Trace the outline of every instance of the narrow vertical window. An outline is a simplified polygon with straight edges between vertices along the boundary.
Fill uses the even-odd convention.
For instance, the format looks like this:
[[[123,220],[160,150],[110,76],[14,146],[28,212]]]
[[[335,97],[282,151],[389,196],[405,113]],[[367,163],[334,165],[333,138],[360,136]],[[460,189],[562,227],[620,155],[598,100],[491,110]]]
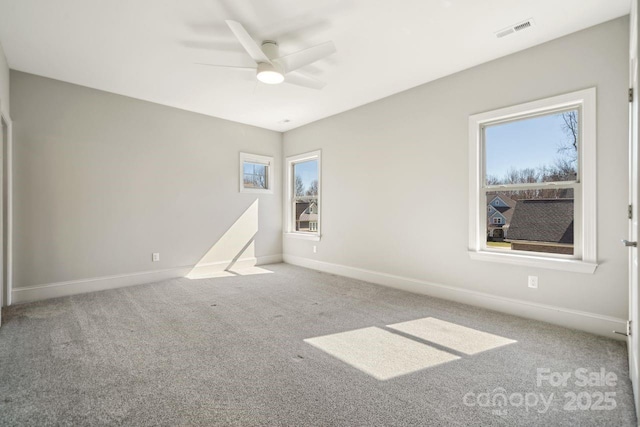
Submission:
[[[288,199],[286,231],[292,236],[297,237],[319,239],[320,235],[321,183],[320,152],[318,151],[287,158],[287,167]]]

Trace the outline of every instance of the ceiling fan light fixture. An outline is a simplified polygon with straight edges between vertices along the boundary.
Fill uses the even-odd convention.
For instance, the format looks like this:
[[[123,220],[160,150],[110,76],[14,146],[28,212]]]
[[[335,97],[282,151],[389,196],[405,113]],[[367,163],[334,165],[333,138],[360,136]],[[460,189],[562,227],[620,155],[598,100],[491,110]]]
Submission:
[[[266,84],[281,84],[284,80],[284,75],[279,71],[271,64],[267,63],[259,63],[257,70],[257,79],[262,82]]]

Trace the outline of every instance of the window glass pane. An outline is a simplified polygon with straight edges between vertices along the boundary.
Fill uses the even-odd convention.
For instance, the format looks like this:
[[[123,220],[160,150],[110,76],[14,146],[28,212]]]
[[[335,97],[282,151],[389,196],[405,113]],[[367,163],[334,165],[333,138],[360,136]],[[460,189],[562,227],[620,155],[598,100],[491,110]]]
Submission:
[[[545,182],[572,181],[576,180],[578,164],[579,111],[575,109],[569,111],[561,112],[488,126],[484,128],[485,168],[486,185],[511,184]]]
[[[293,164],[293,172],[294,180],[293,184],[294,200],[293,218],[295,231],[310,232],[317,232],[317,227],[319,207],[318,188],[318,160],[310,160]]]
[[[487,192],[487,206],[493,208],[488,210],[486,226],[487,248],[509,251],[515,250],[522,251],[572,255],[574,251],[574,194],[573,189],[557,189],[539,188],[515,191]]]
[[[245,188],[264,189],[268,189],[268,169],[266,165],[255,163],[248,162],[244,162],[243,167],[243,179]]]

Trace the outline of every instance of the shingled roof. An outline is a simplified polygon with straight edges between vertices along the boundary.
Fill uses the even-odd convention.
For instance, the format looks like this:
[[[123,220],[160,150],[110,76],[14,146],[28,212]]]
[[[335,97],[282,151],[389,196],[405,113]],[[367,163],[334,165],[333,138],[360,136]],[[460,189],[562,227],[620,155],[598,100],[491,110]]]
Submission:
[[[573,223],[574,199],[534,199],[532,200],[519,200],[515,207],[506,239],[512,240],[547,242],[574,244]]]
[[[311,202],[306,208],[299,216],[299,221],[318,221],[317,206],[315,202]]]
[[[296,201],[295,208],[296,206],[296,212],[295,217],[299,219],[302,214],[307,210],[310,204],[311,203],[307,202]]]
[[[300,215],[299,219],[301,222],[310,221],[317,221],[318,219],[318,215],[314,213],[308,214],[310,213],[304,213]]]
[[[488,193],[489,199],[491,201],[496,197],[498,197],[509,206],[507,207],[500,207],[504,209],[513,208],[514,208],[517,202],[504,192],[498,192],[494,193]]]

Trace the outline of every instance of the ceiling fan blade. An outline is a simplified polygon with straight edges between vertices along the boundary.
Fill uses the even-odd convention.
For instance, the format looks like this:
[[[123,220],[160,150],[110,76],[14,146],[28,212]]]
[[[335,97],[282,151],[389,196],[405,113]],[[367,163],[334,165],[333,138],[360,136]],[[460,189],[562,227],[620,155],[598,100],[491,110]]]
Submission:
[[[271,61],[262,50],[260,47],[241,24],[232,20],[227,20],[225,21],[240,43],[244,48],[252,59],[257,63],[271,63]]]
[[[196,63],[194,64],[200,65],[213,67],[220,68],[226,68],[242,70],[255,71],[257,67],[252,67],[234,66],[220,65],[216,64],[200,63]]]
[[[288,73],[310,64],[336,52],[335,44],[331,41],[284,56],[272,61],[281,66],[285,73]]]
[[[286,75],[284,81],[287,83],[304,87],[312,89],[321,90],[327,83],[313,77],[307,76],[298,72],[294,72]]]

